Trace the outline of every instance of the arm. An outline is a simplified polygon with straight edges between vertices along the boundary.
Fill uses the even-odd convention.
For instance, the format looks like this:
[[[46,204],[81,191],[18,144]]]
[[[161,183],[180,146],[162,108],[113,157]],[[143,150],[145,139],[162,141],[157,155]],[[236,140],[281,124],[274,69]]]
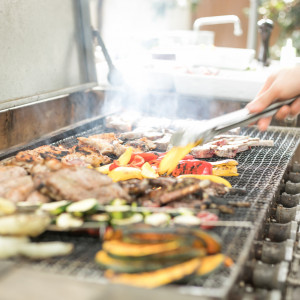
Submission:
[[[293,98],[299,96],[290,106],[285,105],[276,113],[275,117],[280,120],[284,119],[288,116],[297,116],[300,112],[300,66],[290,68],[282,69],[276,73],[268,77],[268,78],[254,100],[247,105],[247,107],[251,113],[255,113],[260,112],[277,100],[284,100]],[[268,117],[269,118],[263,118],[258,121],[258,125],[260,130],[266,130],[270,123],[272,118]]]

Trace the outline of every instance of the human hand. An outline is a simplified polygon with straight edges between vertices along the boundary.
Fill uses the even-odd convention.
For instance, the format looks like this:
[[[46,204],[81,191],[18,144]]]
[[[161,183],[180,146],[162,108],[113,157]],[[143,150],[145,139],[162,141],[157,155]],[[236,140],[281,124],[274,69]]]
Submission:
[[[293,98],[299,96],[291,105],[285,105],[279,109],[275,116],[277,119],[282,120],[289,116],[297,116],[300,112],[300,67],[298,66],[292,68],[282,69],[275,73],[269,76],[261,89],[253,101],[252,101],[246,106],[251,113],[257,113],[263,111],[267,107],[274,102],[278,100],[285,100]],[[265,131],[271,122],[272,117],[267,117],[259,120],[257,124],[260,130]]]

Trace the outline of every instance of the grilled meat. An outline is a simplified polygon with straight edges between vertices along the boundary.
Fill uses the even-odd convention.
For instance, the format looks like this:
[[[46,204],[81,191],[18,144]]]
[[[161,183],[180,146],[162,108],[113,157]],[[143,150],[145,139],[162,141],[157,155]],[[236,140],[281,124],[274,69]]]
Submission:
[[[3,180],[4,181],[8,179],[11,179],[19,177],[26,176],[27,174],[26,170],[24,168],[17,166],[2,166],[4,167],[0,167],[0,184]]]
[[[38,191],[34,190],[28,197],[27,196],[26,203],[33,205],[38,205],[44,203],[50,202],[50,198],[42,194]]]
[[[61,146],[56,147],[56,146],[49,145],[45,145],[43,146],[42,146],[32,150],[28,150],[19,152],[16,156],[16,160],[18,161],[22,161],[30,163],[33,162],[38,162],[40,163],[47,159],[51,159],[54,158],[59,159],[64,156],[72,152],[72,149],[68,149]]]
[[[130,140],[139,139],[143,137],[145,137],[150,140],[155,140],[163,137],[165,133],[156,131],[152,130],[154,129],[144,128],[138,128],[133,131],[125,132],[120,134],[119,138],[123,140]]]
[[[156,145],[156,149],[160,151],[167,151],[171,138],[171,134],[167,133],[162,137],[158,139],[154,140],[153,139],[153,143]]]
[[[0,197],[3,197],[11,200],[15,202],[18,202],[25,201],[30,194],[34,189],[34,185],[31,176],[27,175],[26,176],[22,176],[14,178],[10,178],[5,180],[0,181]]]
[[[148,179],[138,180],[140,179],[129,179],[131,180],[121,181],[120,180],[120,184],[125,191],[131,196],[138,196],[143,195],[149,190],[152,188],[150,184]]]
[[[215,145],[204,145],[202,146],[198,146],[194,147],[191,151],[191,154],[196,158],[202,159],[203,158],[209,158],[213,157],[217,148],[217,146]]]
[[[34,181],[36,186],[43,194],[47,195],[56,200],[60,200],[67,199],[73,201],[77,201],[88,198],[96,198],[102,205],[117,197],[125,199],[129,199],[128,194],[123,190],[119,184],[113,182],[109,177],[91,169],[80,167],[75,168],[67,168],[52,172],[35,174]]]
[[[123,132],[131,131],[133,128],[133,123],[136,121],[134,120],[140,116],[136,115],[136,116],[131,113],[127,114],[129,115],[124,114],[117,116],[110,116],[106,117],[105,124],[107,128],[110,128]]]
[[[98,152],[102,155],[107,155],[112,154],[118,157],[119,156],[126,150],[126,147],[122,145],[120,139],[119,141],[114,133],[103,133],[105,134],[94,135],[87,138],[83,137],[78,137],[79,145],[81,147],[89,147],[94,151]]]
[[[157,179],[148,181],[157,188],[149,190],[144,196],[139,199],[143,206],[160,206],[165,205],[178,207],[178,204],[172,204],[176,202],[180,202],[184,199],[192,203],[184,205],[191,207],[196,200],[197,206],[199,206],[202,201],[206,199],[211,195],[220,195],[225,193],[229,190],[225,186],[211,182],[207,180],[203,181],[193,178],[184,178],[182,179],[173,179],[170,181],[160,182],[165,185],[159,186]]]
[[[130,146],[136,149],[137,151],[146,152],[153,150],[157,147],[156,146],[154,142],[150,140],[145,137],[142,138],[137,140],[129,141],[125,144],[128,148]]]
[[[263,141],[258,138],[252,138],[247,136],[227,135],[221,135],[215,137],[212,141],[203,145],[192,148],[191,154],[195,156],[195,158],[210,158],[215,155],[220,157],[233,158],[237,155],[236,154],[241,152],[246,151],[252,147],[257,146],[273,146],[275,142],[267,140]]]

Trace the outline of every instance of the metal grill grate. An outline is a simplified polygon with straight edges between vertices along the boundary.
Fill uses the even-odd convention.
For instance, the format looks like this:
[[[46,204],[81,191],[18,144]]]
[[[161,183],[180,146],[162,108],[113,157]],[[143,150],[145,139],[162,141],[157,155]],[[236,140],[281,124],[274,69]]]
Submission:
[[[236,279],[239,272],[246,260],[257,231],[266,216],[267,211],[277,190],[283,175],[299,143],[300,130],[296,128],[271,127],[264,133],[260,132],[254,127],[242,128],[242,134],[263,139],[272,139],[275,143],[275,147],[256,147],[237,155],[236,159],[239,163],[238,168],[240,176],[229,179],[233,186],[239,188],[246,188],[248,194],[243,196],[235,195],[227,195],[226,199],[233,201],[250,202],[252,207],[246,208],[236,208],[234,214],[221,214],[221,219],[228,222],[228,226],[214,227],[213,231],[220,236],[223,246],[222,252],[231,257],[236,263],[232,269],[222,269],[201,281],[193,282],[186,286],[179,287],[182,293],[220,297],[224,297]],[[29,263],[32,267],[51,272],[74,276],[88,280],[103,281],[103,273],[94,262],[95,253],[102,247],[98,238],[59,233],[46,233],[38,240],[62,240],[75,243],[75,252],[67,257],[36,262],[20,261],[19,263]],[[102,124],[91,129],[81,132],[73,136],[62,139],[54,143],[54,145],[63,145],[69,147],[77,144],[77,136],[87,136],[108,131]]]

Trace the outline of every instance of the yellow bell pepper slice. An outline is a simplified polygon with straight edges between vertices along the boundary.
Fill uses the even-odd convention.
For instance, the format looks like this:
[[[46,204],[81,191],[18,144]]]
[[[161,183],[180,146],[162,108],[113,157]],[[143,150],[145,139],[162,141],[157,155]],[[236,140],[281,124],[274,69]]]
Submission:
[[[235,160],[231,159],[226,159],[224,160],[212,162],[209,162],[214,166],[219,166],[223,165],[228,166],[237,166],[238,164],[239,163]]]
[[[140,169],[131,167],[118,167],[114,169],[107,175],[115,182],[137,178],[135,179],[143,179]]]
[[[230,182],[223,178],[218,176],[212,175],[206,175],[188,174],[184,174],[186,175],[181,175],[176,178],[194,178],[202,180],[209,180],[213,182],[225,185],[225,186],[230,188],[232,187],[230,183]]]
[[[155,169],[147,162],[145,163],[144,163],[141,169],[141,174],[143,178],[158,178],[159,176]]]
[[[128,164],[131,158],[133,152],[133,148],[132,147],[128,147],[122,155],[118,158],[118,163],[119,161],[120,166],[124,166]]]
[[[167,173],[169,176],[176,167],[180,160],[191,151],[191,149],[195,147],[196,145],[195,143],[191,143],[183,147],[173,147],[164,157],[160,163],[159,168],[159,174],[162,175],[162,174]]]
[[[109,169],[109,168],[111,164],[106,164],[108,165],[104,165],[96,168],[94,169],[103,174],[107,174],[106,175],[110,172]]]
[[[233,165],[231,166],[223,165],[219,165],[217,166],[213,166],[213,167],[212,171],[213,175],[219,176],[223,176],[227,177],[232,176],[237,176],[240,174],[237,171],[237,167]]]

